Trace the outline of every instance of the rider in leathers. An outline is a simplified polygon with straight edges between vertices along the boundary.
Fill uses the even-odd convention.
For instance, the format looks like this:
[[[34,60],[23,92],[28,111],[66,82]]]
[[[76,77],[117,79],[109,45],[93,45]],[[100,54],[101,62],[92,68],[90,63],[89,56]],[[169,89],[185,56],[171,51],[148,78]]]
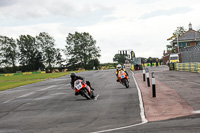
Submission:
[[[71,88],[74,89],[74,82],[79,79],[85,81],[83,77],[79,76],[75,76],[77,75],[75,73],[71,73],[70,78],[71,76],[71,83],[70,81],[71,85]],[[86,84],[90,87],[93,92],[94,90],[91,86],[89,81],[86,81]],[[79,93],[77,92],[75,92],[75,95],[79,95]]]
[[[122,67],[119,63],[117,66],[116,72],[117,82],[119,82],[118,75],[119,71],[121,71],[121,70],[125,72],[127,75],[128,77],[128,75],[127,71],[123,68]]]

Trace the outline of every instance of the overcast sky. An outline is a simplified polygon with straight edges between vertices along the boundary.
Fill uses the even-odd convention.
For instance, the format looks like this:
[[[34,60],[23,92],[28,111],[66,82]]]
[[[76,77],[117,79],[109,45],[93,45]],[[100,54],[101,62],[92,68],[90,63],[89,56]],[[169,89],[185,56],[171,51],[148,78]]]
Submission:
[[[28,34],[34,36],[38,35],[41,32],[46,32],[53,36],[56,41],[56,47],[62,48],[66,45],[65,40],[69,33],[75,33],[75,31],[82,32],[89,32],[97,42],[96,45],[100,47],[101,51],[100,63],[112,62],[115,54],[120,50],[132,49],[135,53],[137,57],[156,57],[161,58],[164,50],[166,50],[166,46],[169,42],[167,38],[171,37],[176,28],[183,25],[185,29],[188,30],[188,25],[191,21],[194,30],[200,30],[200,0],[0,0],[0,35],[16,38],[20,35],[24,35]]]

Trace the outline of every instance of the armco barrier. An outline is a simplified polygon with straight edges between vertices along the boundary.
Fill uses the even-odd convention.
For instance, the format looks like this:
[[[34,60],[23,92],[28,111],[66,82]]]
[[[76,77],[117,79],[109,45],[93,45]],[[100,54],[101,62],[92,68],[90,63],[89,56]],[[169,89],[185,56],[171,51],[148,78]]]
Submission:
[[[191,62],[193,63],[176,63],[175,66],[175,70],[179,71],[183,71],[194,72],[200,73],[200,63],[196,62]]]
[[[15,74],[4,74],[4,76],[13,76]]]
[[[42,74],[46,73],[46,71],[41,71],[41,75]]]
[[[134,65],[131,65],[131,70],[134,71]]]
[[[39,73],[43,74],[47,72],[44,71],[40,71],[42,72],[28,72],[20,73],[6,74],[0,74],[0,78],[2,76],[13,76],[20,75],[24,75],[37,74],[41,74]]]
[[[23,75],[27,75],[32,74],[32,72],[24,72]]]
[[[195,68],[194,63],[190,63],[191,65],[191,72],[194,72],[194,66]]]
[[[150,63],[145,63],[144,65],[146,66],[144,67],[151,66]],[[156,66],[156,63],[152,63],[152,66]],[[160,63],[157,64],[160,65]],[[143,66],[142,65],[142,67],[143,67]]]
[[[23,75],[23,73],[14,73],[14,75]]]
[[[195,63],[195,70],[193,71],[198,72],[198,63]]]
[[[40,72],[32,72],[32,74],[38,74],[42,72]]]
[[[198,63],[198,73],[200,73],[200,63]]]

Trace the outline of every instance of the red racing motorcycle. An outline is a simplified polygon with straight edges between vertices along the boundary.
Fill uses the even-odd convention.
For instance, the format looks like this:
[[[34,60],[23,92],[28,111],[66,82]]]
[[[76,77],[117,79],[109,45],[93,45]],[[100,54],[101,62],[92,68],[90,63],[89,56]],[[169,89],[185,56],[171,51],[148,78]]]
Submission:
[[[82,80],[79,79],[74,82],[74,87],[75,91],[79,93],[79,94],[87,99],[93,99],[94,98],[94,94],[93,90],[91,90],[90,86],[89,86]]]

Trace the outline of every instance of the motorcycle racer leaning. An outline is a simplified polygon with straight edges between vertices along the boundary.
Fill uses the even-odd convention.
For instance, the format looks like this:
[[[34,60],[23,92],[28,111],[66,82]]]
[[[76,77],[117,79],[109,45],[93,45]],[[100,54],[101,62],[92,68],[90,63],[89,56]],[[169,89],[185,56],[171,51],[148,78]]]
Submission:
[[[71,85],[71,87],[74,91],[74,82],[79,79],[84,81],[85,82],[84,78],[80,76],[76,76],[76,74],[72,72],[70,75],[71,79],[71,83],[70,81]],[[94,90],[91,86],[89,81],[86,81],[86,84],[90,87],[93,92]],[[79,95],[79,93],[77,92],[75,92],[75,95]]]
[[[116,72],[117,82],[119,82],[118,75],[119,71],[121,71],[121,70],[125,72],[127,75],[128,77],[128,74],[124,68],[122,68],[122,67],[119,63],[117,66]]]

